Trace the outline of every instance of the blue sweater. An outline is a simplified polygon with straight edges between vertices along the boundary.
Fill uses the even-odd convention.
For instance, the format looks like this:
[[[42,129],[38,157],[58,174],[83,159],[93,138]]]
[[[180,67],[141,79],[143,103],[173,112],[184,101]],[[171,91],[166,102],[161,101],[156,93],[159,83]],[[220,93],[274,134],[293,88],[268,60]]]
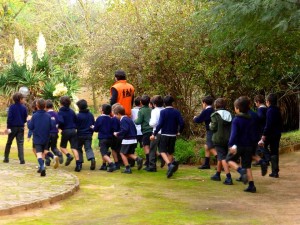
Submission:
[[[253,132],[250,138],[252,139],[253,143],[253,145],[257,145],[257,144],[261,137],[261,133],[259,127],[259,118],[256,112],[255,112],[250,109],[249,112],[248,112],[252,119],[252,124],[251,126],[253,130]]]
[[[157,127],[156,128],[154,132],[154,135],[158,135],[157,134],[161,129],[161,134],[164,135],[168,135],[177,136],[175,135],[179,132],[180,134],[183,130],[184,126],[184,122],[182,117],[180,113],[177,109],[175,109],[172,107],[166,107],[165,109],[160,112],[160,116]]]
[[[90,127],[95,124],[95,120],[93,115],[90,113],[88,109],[80,111],[77,115],[76,121],[77,135],[80,136],[92,136],[93,134],[93,129]]]
[[[114,117],[116,116],[112,117],[113,131],[115,132],[119,132],[120,130],[120,120],[116,117]]]
[[[68,107],[64,107],[64,106],[59,109],[58,116],[59,127],[61,130],[70,129],[75,129],[76,127],[76,115],[74,111]]]
[[[44,145],[48,143],[49,141],[50,131],[53,125],[52,126],[53,123],[49,114],[44,110],[37,110],[33,115],[30,121],[27,122],[28,129],[32,130],[33,134],[33,143],[39,145]]]
[[[253,126],[254,122],[252,117],[248,114],[237,114],[234,118],[232,122],[231,132],[229,140],[228,146],[231,147],[234,145],[245,147],[252,147],[254,142],[253,134],[255,134],[255,127]]]
[[[268,136],[277,136],[281,135],[282,127],[282,119],[280,111],[278,107],[276,106],[272,106],[268,107],[266,115],[266,124],[263,131],[263,135]]]
[[[8,129],[14,127],[24,127],[25,122],[26,124],[27,116],[28,116],[26,107],[22,104],[20,103],[16,103],[14,104],[13,104],[9,107],[7,121],[7,127]]]
[[[206,129],[208,132],[209,128],[209,125],[211,121],[211,115],[214,111],[215,110],[211,107],[205,109],[200,113],[201,114],[193,119],[194,123],[200,123],[205,122]]]
[[[266,117],[267,109],[269,108],[265,107],[260,107],[257,109],[257,113],[259,120],[259,129],[260,135],[261,135],[266,124]]]
[[[50,132],[51,134],[55,134],[58,133],[58,128],[56,126],[58,123],[58,114],[54,111],[48,111],[47,113],[51,116],[49,117],[56,119],[51,121],[55,122],[54,123],[54,126],[52,128]]]
[[[94,128],[95,133],[96,132],[98,132],[98,139],[109,139],[113,137],[113,131],[114,133],[113,127],[113,123],[112,118],[108,115],[100,115],[96,120]]]
[[[136,139],[137,136],[137,132],[136,127],[134,123],[131,119],[126,116],[123,116],[120,121],[120,130],[117,135],[119,137],[117,138],[129,140],[132,139]]]

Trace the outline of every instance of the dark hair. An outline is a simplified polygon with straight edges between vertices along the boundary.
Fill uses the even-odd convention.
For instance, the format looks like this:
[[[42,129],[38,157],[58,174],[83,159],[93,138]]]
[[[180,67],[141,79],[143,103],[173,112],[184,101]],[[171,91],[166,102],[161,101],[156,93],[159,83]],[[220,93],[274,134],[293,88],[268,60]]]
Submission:
[[[257,102],[261,104],[265,103],[265,99],[263,95],[256,95],[254,98],[254,102]]]
[[[36,100],[37,106],[38,109],[42,110],[46,109],[45,108],[46,103],[44,99],[40,98],[41,99]]]
[[[80,100],[75,104],[78,106],[79,110],[84,110],[88,108],[88,105],[86,100],[82,99]]]
[[[24,100],[24,97],[22,93],[18,92],[16,92],[13,96],[13,100],[15,103],[19,103],[23,98]]]
[[[46,108],[48,109],[52,109],[53,107],[53,102],[49,99],[47,100],[46,101]]]
[[[250,101],[248,97],[246,96],[243,96],[239,97],[239,98],[235,100],[234,105],[235,108],[240,109],[238,110],[242,113],[247,113],[250,109]]]
[[[223,109],[221,108],[225,109],[227,104],[225,99],[223,98],[217,98],[214,102],[214,107],[217,109]]]
[[[102,110],[105,115],[110,115],[112,109],[111,105],[107,104],[103,104],[101,107]]]
[[[122,70],[119,70],[115,71],[115,76],[117,79],[118,80],[126,80],[126,73]]]
[[[207,104],[208,105],[212,105],[214,101],[214,99],[210,96],[206,96],[202,98],[202,102]]]
[[[60,104],[66,107],[69,107],[71,103],[71,100],[69,96],[64,96],[60,97]]]
[[[32,111],[33,110],[35,110],[36,112],[37,108],[37,100],[34,100],[31,104]]]
[[[266,99],[268,102],[269,100],[270,105],[275,106],[277,105],[277,96],[274,94],[272,93],[268,95]]]
[[[142,97],[138,96],[134,99],[134,102],[135,106],[139,106],[141,103],[141,98]]]
[[[118,114],[125,115],[125,110],[123,106],[122,105],[118,105],[114,107],[113,112],[116,116]]]
[[[148,106],[150,102],[150,97],[148,95],[144,95],[141,97],[141,101],[142,105],[147,106]]]
[[[173,101],[174,103],[174,98],[170,95],[168,95],[164,97],[164,102],[165,106],[172,106]]]
[[[154,95],[156,96],[153,96],[153,104],[154,104],[158,107],[162,107],[164,103],[164,101],[162,97],[163,96],[158,95]]]

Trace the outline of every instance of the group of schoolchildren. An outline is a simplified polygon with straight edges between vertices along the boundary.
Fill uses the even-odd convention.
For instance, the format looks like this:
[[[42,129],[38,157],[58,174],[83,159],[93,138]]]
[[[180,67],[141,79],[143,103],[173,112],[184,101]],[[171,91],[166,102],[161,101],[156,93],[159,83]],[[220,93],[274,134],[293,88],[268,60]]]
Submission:
[[[42,176],[46,176],[46,168],[52,159],[54,168],[63,163],[63,153],[66,157],[65,166],[69,165],[75,158],[76,162],[75,171],[80,172],[84,161],[83,152],[84,147],[87,160],[91,162],[90,169],[95,171],[96,165],[95,156],[92,147],[93,133],[98,132],[99,145],[103,163],[99,169],[109,172],[118,171],[123,164],[125,168],[122,172],[128,174],[132,173],[131,167],[136,163],[138,171],[143,168],[148,172],[157,172],[156,162],[159,157],[162,167],[167,164],[167,177],[169,178],[178,170],[179,162],[174,159],[176,136],[183,132],[184,122],[179,111],[173,107],[174,98],[169,95],[163,97],[157,94],[151,98],[147,95],[135,98],[135,106],[127,116],[124,107],[118,103],[113,105],[103,104],[100,108],[101,114],[96,120],[88,108],[86,100],[80,100],[76,103],[79,109],[77,114],[70,108],[71,100],[67,95],[60,98],[60,107],[57,113],[53,110],[53,104],[50,100],[38,99],[33,102],[33,117],[27,115],[27,111],[24,105],[24,96],[20,93],[16,93],[13,97],[15,104],[11,105],[8,112],[7,127],[8,138],[5,150],[3,162],[8,163],[11,144],[15,136],[17,141],[18,155],[21,164],[25,164],[23,147],[24,137],[24,125],[27,121],[29,132],[29,139],[33,133],[33,150],[39,164],[38,171]],[[254,101],[257,107],[257,113],[251,110],[251,100],[245,96],[241,96],[234,102],[235,116],[226,110],[226,101],[222,97],[215,100],[209,96],[202,98],[203,111],[193,119],[195,123],[205,123],[206,129],[205,162],[198,169],[210,169],[210,155],[211,153],[217,158],[217,172],[210,178],[215,181],[221,181],[220,171],[224,170],[226,177],[224,184],[229,185],[233,184],[230,172],[231,167],[241,175],[237,180],[250,185],[244,191],[255,193],[256,191],[251,170],[252,159],[261,167],[262,175],[266,175],[269,162],[272,166],[272,173],[268,176],[279,178],[279,143],[281,135],[281,118],[275,94],[271,94],[267,97],[265,106],[263,96],[259,95],[255,97]],[[146,161],[136,155],[135,150],[138,143],[142,146],[146,157]],[[60,152],[57,147],[57,143],[59,128],[61,132]],[[68,152],[67,147],[69,142],[73,155]]]
[[[277,106],[277,97],[273,94],[269,94],[266,99],[266,106],[264,96],[260,95],[255,96],[254,101],[257,108],[257,112],[251,111],[251,100],[246,96],[242,96],[235,100],[234,105],[235,115],[233,116],[230,112],[226,110],[226,102],[224,98],[219,98],[214,101],[212,97],[207,96],[202,99],[203,110],[199,116],[193,118],[195,123],[205,123],[206,128],[205,161],[198,169],[210,169],[210,154],[213,154],[217,160],[217,171],[210,179],[216,181],[221,181],[221,171],[224,170],[226,177],[224,185],[233,185],[230,168],[238,172],[241,176],[235,181],[241,181],[245,184],[249,183],[249,186],[243,191],[253,193],[257,192],[254,183],[251,168],[252,159],[255,161],[254,166],[260,166],[262,176],[266,176],[270,161],[272,170],[269,176],[275,178],[279,178],[279,144],[281,136],[282,119],[279,108]]]

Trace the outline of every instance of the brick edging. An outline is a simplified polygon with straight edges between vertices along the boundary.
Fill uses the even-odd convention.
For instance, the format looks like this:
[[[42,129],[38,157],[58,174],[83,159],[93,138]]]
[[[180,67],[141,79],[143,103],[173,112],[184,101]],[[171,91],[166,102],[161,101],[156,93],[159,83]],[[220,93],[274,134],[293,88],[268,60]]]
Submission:
[[[75,175],[71,174],[70,174],[74,179],[75,180],[75,184],[73,184],[71,188],[68,189],[63,192],[51,197],[38,200],[33,202],[22,204],[16,205],[8,208],[2,209],[0,209],[0,216],[9,215],[15,214],[20,212],[25,211],[32,209],[40,208],[48,206],[57,202],[65,199],[71,196],[76,192],[79,190],[79,180]]]

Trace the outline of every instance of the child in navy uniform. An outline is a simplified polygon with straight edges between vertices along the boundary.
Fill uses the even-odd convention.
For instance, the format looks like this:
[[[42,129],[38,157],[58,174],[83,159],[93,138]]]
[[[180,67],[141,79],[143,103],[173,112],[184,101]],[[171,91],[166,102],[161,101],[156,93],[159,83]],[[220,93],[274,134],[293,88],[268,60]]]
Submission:
[[[172,105],[174,101],[173,97],[168,95],[164,99],[165,109],[160,111],[160,117],[158,123],[155,130],[151,136],[149,140],[155,140],[155,137],[161,129],[161,137],[160,142],[159,149],[161,156],[164,160],[168,166],[167,178],[170,178],[173,174],[173,173],[177,171],[179,163],[175,160],[173,156],[175,149],[176,135],[179,135],[183,130],[184,126],[184,122],[182,117],[180,113],[177,109],[174,109]]]
[[[122,144],[120,152],[123,162],[126,168],[123,172],[128,174],[132,173],[130,166],[128,162],[128,158],[131,158],[137,162],[138,170],[142,169],[143,163],[143,159],[135,155],[135,150],[137,143],[137,138],[136,140],[137,133],[135,125],[133,121],[125,115],[125,110],[123,106],[119,105],[118,105],[114,108],[113,112],[120,121],[120,131],[118,132],[114,132],[114,136],[118,137],[118,138],[122,139]]]
[[[27,110],[25,106],[24,105],[24,101],[25,103],[24,96],[20,93],[18,92],[13,95],[13,99],[14,103],[9,107],[7,121],[7,126],[6,133],[8,133],[8,137],[5,149],[3,162],[8,164],[9,160],[9,156],[12,143],[14,138],[16,138],[17,145],[18,151],[18,156],[20,163],[21,164],[25,164],[24,153],[24,124],[26,123],[27,117]]]
[[[35,146],[36,150],[37,159],[39,164],[39,171],[37,171],[41,173],[41,176],[46,176],[46,171],[44,165],[44,161],[43,159],[45,155],[47,155],[52,158],[54,159],[54,168],[57,168],[59,164],[59,158],[48,151],[48,146],[50,134],[50,131],[54,124],[49,114],[44,110],[45,108],[45,100],[43,99],[39,99],[36,101],[37,105],[37,109],[36,113],[32,116],[31,120],[29,120],[27,125],[30,130],[32,130],[33,134],[33,142]]]
[[[281,136],[282,124],[282,119],[281,115],[280,110],[277,106],[277,96],[274,94],[270,94],[267,96],[266,103],[267,107],[268,107],[266,115],[266,124],[264,128],[262,137],[260,143],[261,144],[265,143],[265,148],[270,149],[272,173],[268,175],[274,178],[278,178],[279,176],[279,145]]]
[[[211,116],[211,122],[209,126],[211,131],[213,132],[212,140],[214,145],[216,149],[218,158],[217,170],[216,174],[211,177],[212,180],[217,181],[221,181],[220,175],[223,167],[226,174],[226,178],[224,182],[225,185],[231,185],[233,184],[231,176],[228,165],[226,161],[226,156],[228,152],[228,143],[230,135],[231,128],[232,116],[229,111],[225,110],[226,106],[226,102],[224,98],[219,98],[214,101],[215,111]]]
[[[253,151],[253,141],[252,136],[256,131],[253,125],[253,119],[249,113],[248,114],[249,108],[249,102],[247,98],[240,97],[234,102],[234,106],[236,115],[232,122],[231,132],[228,145],[229,147],[229,153],[226,159],[230,167],[231,167],[240,173],[242,181],[247,184],[249,180],[249,186],[243,191],[254,193],[256,192],[256,188],[254,184],[251,168],[252,157]],[[242,168],[235,161],[241,157],[241,162]]]
[[[76,164],[75,171],[78,172],[81,170],[81,163],[79,160],[79,156],[77,150],[77,143],[76,122],[76,116],[75,112],[71,109],[70,110],[71,99],[67,96],[62,96],[60,99],[61,108],[60,108],[58,113],[59,127],[62,131],[61,136],[61,141],[60,146],[61,150],[67,157],[65,164],[65,166],[68,166],[74,158],[67,150],[66,147],[67,147],[67,143],[70,142],[71,148],[75,157],[76,161]]]
[[[211,116],[214,111],[213,107],[212,106],[213,102],[213,98],[211,96],[207,96],[202,99],[202,106],[203,110],[200,114],[199,116],[193,118],[194,123],[205,123],[206,131],[206,135],[205,154],[205,160],[204,164],[197,168],[200,169],[210,169],[210,153],[212,153],[217,159],[217,153],[213,145],[212,138],[213,133],[212,132],[209,128],[209,125],[211,121]]]
[[[122,140],[113,135],[112,142],[112,146],[111,146],[113,158],[115,163],[115,169],[118,170],[120,169],[120,161],[122,161],[120,153],[121,145]],[[116,103],[113,105],[112,106],[112,113],[111,117],[112,119],[113,132],[119,132],[120,130],[120,121],[113,113],[114,108],[122,104]]]
[[[53,109],[53,105],[52,101],[48,99],[47,101],[46,99],[46,106],[45,108],[47,112],[51,117],[51,118],[55,124],[50,131],[49,148],[55,155],[59,157],[59,163],[62,164],[63,162],[63,156],[62,154],[57,147],[58,133],[58,114]],[[47,158],[50,158],[46,156],[45,160],[47,166]]]
[[[108,164],[107,172],[112,172],[116,170],[116,165],[113,163],[108,154],[109,150],[110,147],[111,149],[113,138],[113,131],[114,133],[112,117],[110,117],[111,111],[111,106],[107,104],[103,104],[101,108],[101,112],[102,114],[97,118],[95,123],[94,130],[96,132],[98,132],[98,136],[99,142],[100,152],[102,156],[103,161],[105,164],[105,166],[107,162]],[[103,169],[99,168],[104,171],[104,167]]]
[[[96,164],[94,153],[92,147],[92,143],[93,129],[91,128],[95,123],[94,117],[92,113],[91,114],[88,108],[87,101],[83,99],[81,99],[76,103],[79,109],[79,112],[76,116],[77,139],[78,143],[78,148],[77,148],[79,156],[79,160],[82,164],[83,160],[83,147],[84,147],[86,154],[86,158],[91,162],[90,169],[91,170],[95,170]]]

